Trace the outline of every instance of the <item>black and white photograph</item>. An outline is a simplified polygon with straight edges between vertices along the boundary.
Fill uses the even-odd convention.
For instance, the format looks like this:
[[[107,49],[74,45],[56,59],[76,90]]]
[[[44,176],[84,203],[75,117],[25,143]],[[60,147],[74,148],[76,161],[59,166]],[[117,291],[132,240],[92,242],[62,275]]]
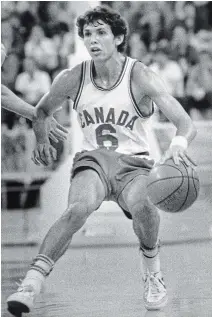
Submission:
[[[212,1],[1,1],[1,317],[212,317]]]

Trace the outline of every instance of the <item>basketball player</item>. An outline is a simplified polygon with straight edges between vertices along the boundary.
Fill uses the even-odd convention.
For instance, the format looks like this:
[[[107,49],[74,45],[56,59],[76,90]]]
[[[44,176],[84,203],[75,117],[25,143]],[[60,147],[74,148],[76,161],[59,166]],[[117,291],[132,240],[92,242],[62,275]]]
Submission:
[[[37,141],[37,145],[33,153],[33,159],[36,164],[48,164],[52,162],[52,147],[49,142],[46,132],[46,120],[51,115],[58,105],[63,103],[68,97],[75,102],[73,108],[77,111],[79,120],[84,136],[82,152],[76,154],[73,165],[68,205],[62,215],[51,228],[45,238],[35,259],[16,293],[10,296],[7,301],[9,311],[15,315],[24,312],[29,312],[33,308],[35,299],[40,292],[46,278],[52,270],[54,265],[67,249],[73,236],[85,223],[87,219],[101,204],[105,200],[111,200],[116,201],[128,217],[132,219],[133,228],[139,240],[141,260],[144,268],[144,306],[149,310],[161,309],[167,303],[167,293],[160,268],[158,231],[160,220],[158,210],[151,203],[146,195],[147,179],[148,175],[154,163],[149,156],[149,146],[147,141],[146,128],[149,118],[153,113],[153,101],[159,108],[178,129],[162,161],[172,157],[177,165],[182,158],[187,164],[191,164],[186,151],[196,132],[191,120],[178,102],[168,94],[160,78],[141,63],[123,55],[127,33],[127,27],[125,22],[119,14],[106,7],[100,6],[87,12],[77,20],[78,32],[92,58],[92,61],[86,61],[70,70],[63,70],[55,80],[49,93],[36,107],[37,112],[33,121],[33,125]]]
[[[34,115],[35,109],[35,108],[19,98],[9,89],[4,85],[1,85],[1,101],[2,107],[8,110],[28,119],[32,121]],[[62,126],[51,116],[48,121],[48,126],[49,136],[53,141],[58,142],[58,140],[65,140],[68,132],[69,131]],[[6,51],[5,47],[1,42],[1,66],[2,66],[6,57]]]

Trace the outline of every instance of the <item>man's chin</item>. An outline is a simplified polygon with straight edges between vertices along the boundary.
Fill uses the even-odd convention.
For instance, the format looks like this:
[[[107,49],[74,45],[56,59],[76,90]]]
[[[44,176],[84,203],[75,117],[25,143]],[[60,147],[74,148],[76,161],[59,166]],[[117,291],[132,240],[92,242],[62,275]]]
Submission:
[[[93,55],[91,56],[94,61],[100,62],[104,62],[108,59],[104,56],[100,55],[95,56]]]

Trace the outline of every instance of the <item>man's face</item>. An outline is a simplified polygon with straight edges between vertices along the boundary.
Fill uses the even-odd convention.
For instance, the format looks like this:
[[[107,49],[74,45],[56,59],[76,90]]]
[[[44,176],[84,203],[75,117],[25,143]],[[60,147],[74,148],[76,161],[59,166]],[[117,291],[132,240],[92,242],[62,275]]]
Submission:
[[[91,24],[86,24],[84,27],[83,31],[84,39],[84,43],[89,53],[94,60],[106,60],[110,57],[111,57],[114,51],[117,50],[117,44],[119,45],[120,44],[118,38],[114,37],[114,36],[111,29],[109,25],[104,23],[102,20],[98,20],[96,21],[95,21]]]

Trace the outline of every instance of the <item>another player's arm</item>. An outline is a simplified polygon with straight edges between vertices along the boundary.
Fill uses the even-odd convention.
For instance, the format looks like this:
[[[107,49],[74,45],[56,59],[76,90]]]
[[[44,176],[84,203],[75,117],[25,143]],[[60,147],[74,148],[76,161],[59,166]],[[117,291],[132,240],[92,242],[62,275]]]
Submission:
[[[15,113],[19,115],[32,121],[35,114],[35,107],[32,106],[18,97],[9,89],[4,85],[1,85],[1,103],[3,108],[7,110]],[[49,121],[49,133],[48,135],[53,141],[58,142],[58,140],[62,140],[66,139],[66,135],[68,134],[68,130],[66,129],[62,126],[52,117]]]
[[[190,162],[194,164],[188,155],[186,150],[191,141],[193,140],[197,132],[191,119],[178,101],[172,96],[168,93],[162,80],[152,71],[145,67],[138,62],[134,70],[134,79],[138,81],[144,95],[148,95],[156,104],[163,113],[175,126],[177,128],[176,135],[173,139],[168,150],[162,158],[161,162],[163,162],[169,158],[173,157],[175,163],[178,164],[180,159],[184,160],[186,164],[190,164]]]
[[[36,111],[33,120],[33,128],[36,136],[37,144],[32,156],[33,161],[37,164],[47,165],[52,163],[52,161],[56,159],[56,152],[54,148],[50,145],[48,138],[48,121],[52,114],[60,107],[64,104],[68,97],[69,98],[74,101],[77,95],[80,83],[81,71],[81,67],[82,66],[78,65],[71,70],[65,70],[60,73],[55,79],[50,89],[49,93],[44,96],[40,101],[36,107]]]
[[[4,85],[1,85],[1,103],[3,107],[5,109],[15,113],[32,121],[34,115],[35,109],[35,108],[18,97],[9,89]],[[58,140],[62,140],[66,139],[66,134],[68,134],[68,131],[63,127],[52,117],[52,118],[49,122],[49,136],[53,141],[58,142]],[[1,43],[1,66],[2,66],[5,60],[6,56],[6,50],[5,46]]]
[[[32,121],[32,120],[34,113],[34,107],[30,105],[18,97],[9,89],[6,86],[2,85],[1,86],[1,99],[2,107],[8,110],[26,118]]]

